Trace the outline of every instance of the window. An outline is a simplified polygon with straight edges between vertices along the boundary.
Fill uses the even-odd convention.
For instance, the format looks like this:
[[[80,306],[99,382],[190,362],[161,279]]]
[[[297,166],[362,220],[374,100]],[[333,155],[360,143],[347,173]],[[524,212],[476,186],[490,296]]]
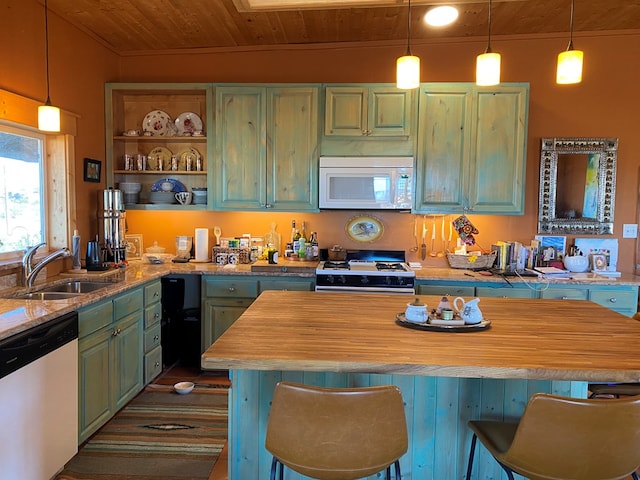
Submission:
[[[29,246],[43,242],[46,237],[45,227],[46,221],[44,175],[45,169],[44,160],[45,136],[30,129],[0,124],[0,258],[9,254],[15,254]]]

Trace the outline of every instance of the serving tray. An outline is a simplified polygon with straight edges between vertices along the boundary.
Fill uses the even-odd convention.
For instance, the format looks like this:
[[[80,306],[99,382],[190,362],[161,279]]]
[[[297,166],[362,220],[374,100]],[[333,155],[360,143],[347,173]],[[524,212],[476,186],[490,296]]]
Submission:
[[[396,323],[401,326],[413,329],[426,331],[449,332],[454,332],[458,333],[480,331],[490,328],[491,322],[487,319],[483,319],[479,324],[452,325],[432,324],[427,322],[423,323],[419,323],[407,321],[404,312],[396,314]]]

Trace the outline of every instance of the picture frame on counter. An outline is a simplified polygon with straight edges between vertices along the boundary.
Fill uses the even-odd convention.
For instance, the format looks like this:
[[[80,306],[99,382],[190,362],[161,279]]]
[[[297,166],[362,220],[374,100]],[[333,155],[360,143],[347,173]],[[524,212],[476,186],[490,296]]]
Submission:
[[[89,158],[84,158],[84,181],[89,182],[100,183],[101,179],[102,162],[101,161]]]
[[[129,234],[125,235],[126,245],[126,259],[129,260],[141,259],[143,250],[143,234]]]

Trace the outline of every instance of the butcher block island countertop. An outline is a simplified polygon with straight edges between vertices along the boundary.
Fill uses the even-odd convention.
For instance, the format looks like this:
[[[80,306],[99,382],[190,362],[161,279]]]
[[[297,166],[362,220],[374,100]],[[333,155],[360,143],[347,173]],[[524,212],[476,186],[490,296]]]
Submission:
[[[402,391],[408,428],[409,451],[400,459],[403,479],[463,479],[471,438],[467,421],[480,418],[514,418],[521,415],[529,397],[537,391],[586,398],[588,381],[640,381],[640,356],[635,343],[640,334],[640,323],[590,301],[560,300],[481,298],[479,305],[485,318],[491,321],[490,329],[462,333],[423,331],[403,327],[395,324],[396,316],[414,298],[404,295],[360,294],[265,291],[219,339],[202,355],[202,366],[206,369],[230,369],[232,385],[229,391],[228,471],[230,480],[268,480],[271,457],[264,447],[265,435],[275,385],[282,380],[331,387],[345,387],[394,384]],[[472,480],[494,480],[502,477],[502,471],[485,450],[479,448]],[[442,297],[418,296],[433,309]]]
[[[229,369],[371,373],[480,378],[569,380],[632,382],[640,381],[640,353],[633,339],[640,338],[640,322],[588,301],[482,298],[479,304],[485,318],[491,321],[490,329],[461,333],[421,331],[400,326],[395,323],[396,314],[404,311],[412,297],[393,295],[266,291],[262,294],[227,332],[202,355],[202,366],[206,369]],[[432,309],[441,297],[419,296]]]

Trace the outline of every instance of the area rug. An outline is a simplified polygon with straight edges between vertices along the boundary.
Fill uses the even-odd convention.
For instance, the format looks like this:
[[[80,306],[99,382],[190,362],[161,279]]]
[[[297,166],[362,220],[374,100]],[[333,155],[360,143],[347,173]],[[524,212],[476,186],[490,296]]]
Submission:
[[[227,399],[228,389],[197,385],[191,394],[177,395],[169,385],[150,385],[93,436],[67,464],[55,480],[207,480],[226,442],[227,434]]]

